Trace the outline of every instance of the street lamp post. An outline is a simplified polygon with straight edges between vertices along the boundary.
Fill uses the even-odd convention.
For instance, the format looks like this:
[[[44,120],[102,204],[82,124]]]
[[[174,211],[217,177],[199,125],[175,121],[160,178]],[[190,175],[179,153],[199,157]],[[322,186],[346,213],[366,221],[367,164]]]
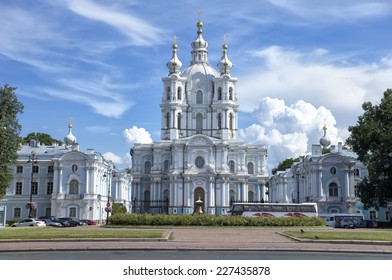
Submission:
[[[109,213],[112,212],[112,208],[110,202],[110,198],[111,184],[111,180],[114,176],[115,178],[115,174],[112,175],[112,171],[110,170],[108,173],[109,176],[108,176],[105,174],[102,176],[107,177],[108,177],[108,193],[107,198],[108,196],[107,203],[105,209],[106,213],[107,213],[106,223],[108,226],[109,222]]]
[[[33,192],[33,187],[34,179],[33,181],[34,166],[37,162],[37,157],[34,151],[32,151],[27,162],[27,163],[31,163],[31,178],[30,195],[29,204],[28,202],[29,213],[28,217],[31,218],[32,218],[33,211],[33,207],[36,208],[35,205],[32,200]]]

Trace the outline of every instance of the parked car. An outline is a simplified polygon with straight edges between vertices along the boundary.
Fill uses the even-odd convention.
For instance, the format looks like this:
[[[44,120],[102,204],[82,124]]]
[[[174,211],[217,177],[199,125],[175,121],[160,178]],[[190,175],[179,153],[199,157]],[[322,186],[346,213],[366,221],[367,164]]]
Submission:
[[[352,219],[346,218],[342,218],[344,219],[340,219],[336,220],[335,227],[338,228],[355,228],[355,224],[356,224],[354,220]]]
[[[64,217],[62,218],[58,218],[59,221],[66,221],[71,225],[68,225],[72,227],[84,225],[84,223],[80,221],[70,217]]]
[[[49,220],[56,223],[60,223],[62,226],[63,227],[67,227],[71,226],[69,222],[66,220],[60,220],[58,219],[54,216],[42,216],[38,218],[41,220]]]
[[[64,225],[60,222],[55,220],[45,219],[40,219],[46,223],[46,226],[59,227],[64,227]]]
[[[96,225],[97,223],[95,221],[86,219],[83,219],[79,221],[83,222],[88,225]]]
[[[12,224],[12,227],[16,227],[31,226],[39,226],[41,227],[46,226],[46,223],[43,221],[37,219],[31,218],[29,218],[16,223]]]
[[[360,222],[355,225],[355,227],[360,228],[378,228],[378,223],[376,221],[372,220],[361,220]]]

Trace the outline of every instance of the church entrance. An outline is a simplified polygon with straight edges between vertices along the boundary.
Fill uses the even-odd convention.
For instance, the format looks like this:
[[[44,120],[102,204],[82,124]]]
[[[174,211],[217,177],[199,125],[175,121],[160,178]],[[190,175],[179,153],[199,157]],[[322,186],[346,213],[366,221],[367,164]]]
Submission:
[[[203,203],[201,204],[201,208],[204,214],[205,212],[205,192],[203,188],[201,187],[197,187],[194,191],[194,198],[193,209],[196,209],[196,201],[198,201],[200,199]]]

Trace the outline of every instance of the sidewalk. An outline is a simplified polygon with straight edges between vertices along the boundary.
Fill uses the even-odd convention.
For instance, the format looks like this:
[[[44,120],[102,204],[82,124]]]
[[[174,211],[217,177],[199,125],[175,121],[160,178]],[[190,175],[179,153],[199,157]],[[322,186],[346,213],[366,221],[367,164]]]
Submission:
[[[365,252],[385,253],[392,254],[392,242],[339,241],[301,240],[295,240],[280,234],[289,229],[283,228],[220,228],[198,227],[184,228],[186,227],[169,227],[167,228],[150,228],[155,230],[158,229],[165,232],[166,237],[161,239],[153,239],[143,240],[137,239],[95,240],[71,240],[56,241],[52,240],[36,241],[6,241],[0,242],[0,251],[53,250],[250,250],[313,251]]]

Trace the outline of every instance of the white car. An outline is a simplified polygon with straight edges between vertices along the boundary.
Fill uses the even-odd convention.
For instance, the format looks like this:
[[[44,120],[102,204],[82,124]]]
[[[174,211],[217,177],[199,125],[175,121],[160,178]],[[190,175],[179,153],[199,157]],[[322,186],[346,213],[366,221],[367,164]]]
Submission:
[[[20,222],[12,224],[12,227],[16,227],[31,226],[46,226],[46,223],[43,221],[32,218],[27,219],[23,220]]]

